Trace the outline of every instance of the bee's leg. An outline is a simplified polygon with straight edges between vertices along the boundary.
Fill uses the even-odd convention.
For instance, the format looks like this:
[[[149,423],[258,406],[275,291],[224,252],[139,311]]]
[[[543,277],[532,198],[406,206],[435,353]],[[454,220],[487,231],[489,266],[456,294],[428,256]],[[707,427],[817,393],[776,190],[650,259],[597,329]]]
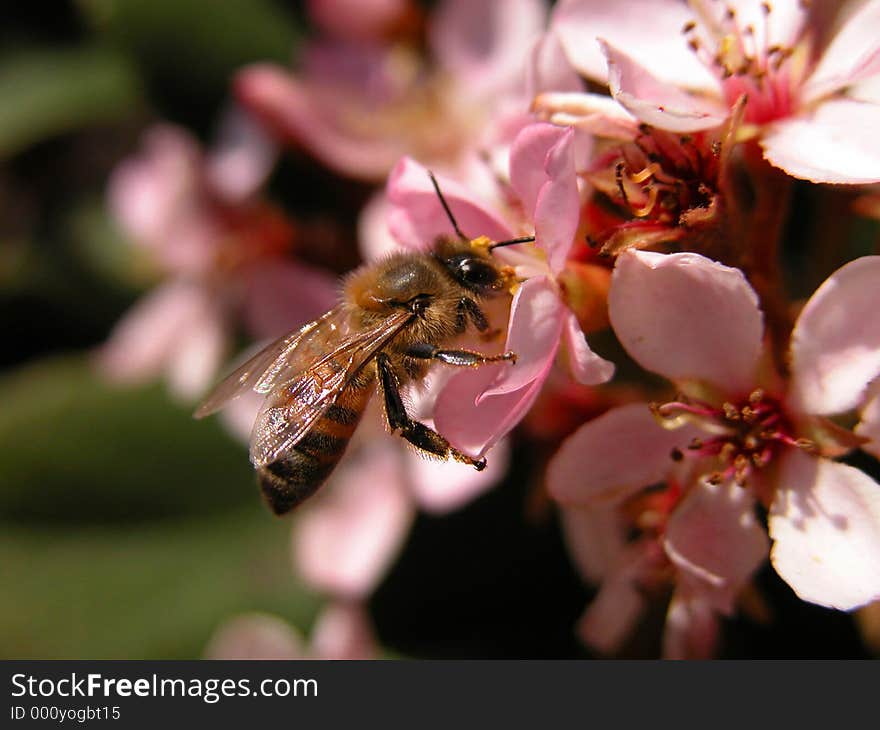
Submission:
[[[459,330],[463,332],[466,327],[468,319],[480,333],[485,332],[489,329],[489,323],[484,313],[480,308],[476,301],[468,297],[462,297],[459,301],[457,311],[457,322]]]
[[[466,367],[477,367],[485,364],[502,361],[516,362],[516,354],[510,351],[497,355],[488,355],[468,350],[444,350],[427,343],[415,343],[408,348],[405,354],[410,357],[418,359],[437,360],[450,365]]]
[[[457,329],[460,333],[465,331],[468,321],[470,321],[479,333],[482,340],[488,342],[496,338],[503,331],[497,328],[490,329],[489,321],[477,302],[469,297],[463,297],[459,300],[457,315]]]
[[[440,434],[421,423],[410,418],[401,399],[399,379],[386,353],[380,353],[376,359],[379,383],[383,398],[386,417],[392,432],[400,429],[400,435],[415,447],[435,456],[446,458],[451,457],[458,461],[471,465],[479,472],[486,467],[486,459],[475,459],[457,450]]]

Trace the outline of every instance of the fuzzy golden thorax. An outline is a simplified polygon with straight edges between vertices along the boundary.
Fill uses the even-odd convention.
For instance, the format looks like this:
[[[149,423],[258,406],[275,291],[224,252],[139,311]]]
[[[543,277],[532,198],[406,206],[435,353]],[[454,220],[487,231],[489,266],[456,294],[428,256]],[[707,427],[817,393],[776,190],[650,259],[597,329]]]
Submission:
[[[475,250],[468,242],[439,238],[433,252],[396,253],[377,263],[365,265],[351,274],[344,283],[343,298],[352,328],[372,326],[396,311],[407,309],[413,310],[413,319],[384,350],[397,361],[412,344],[425,343],[442,346],[464,331],[466,323],[462,310],[462,300],[469,299],[476,305],[480,300],[503,292],[501,272],[487,252]],[[422,375],[427,368],[425,364],[408,363],[402,370],[414,378]]]

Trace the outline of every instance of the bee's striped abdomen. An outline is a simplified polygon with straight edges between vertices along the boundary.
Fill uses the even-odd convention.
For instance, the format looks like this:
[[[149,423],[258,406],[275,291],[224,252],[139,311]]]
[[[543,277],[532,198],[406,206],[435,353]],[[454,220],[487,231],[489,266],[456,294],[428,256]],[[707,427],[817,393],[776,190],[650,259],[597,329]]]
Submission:
[[[342,391],[336,401],[296,444],[287,458],[276,461],[258,469],[258,478],[263,494],[274,513],[280,515],[292,510],[317,491],[333,470],[341,458],[358,424],[371,393],[371,384],[352,383]]]

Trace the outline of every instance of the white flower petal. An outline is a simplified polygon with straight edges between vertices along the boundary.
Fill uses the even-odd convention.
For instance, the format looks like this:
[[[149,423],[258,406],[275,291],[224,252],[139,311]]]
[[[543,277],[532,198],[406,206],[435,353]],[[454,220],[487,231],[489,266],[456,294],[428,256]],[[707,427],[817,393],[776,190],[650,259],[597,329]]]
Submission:
[[[763,321],[756,294],[741,272],[694,253],[664,254],[628,250],[618,257],[609,294],[609,315],[616,334],[631,356],[647,369],[673,379],[701,379],[720,387],[724,393],[735,395],[752,387],[757,363],[762,347]]]
[[[863,445],[862,449],[870,453],[880,460],[880,393],[869,400],[861,412],[861,420],[854,432],[860,436],[871,439],[869,443]]]
[[[769,513],[769,531],[774,543],[771,560],[777,572],[803,600],[843,610],[851,610],[880,598],[880,486],[859,469],[794,450],[784,456],[776,494]]]
[[[851,184],[864,184],[880,181],[880,147],[877,143],[877,130],[880,126],[880,104],[848,99],[834,99],[825,102],[802,116],[790,118],[777,124],[766,133],[761,141],[765,157],[770,163],[795,177],[818,183]]]
[[[703,481],[694,487],[675,510],[669,520],[664,541],[665,550],[673,563],[696,578],[723,593],[722,605],[717,607],[730,611],[736,594],[768,555],[769,541],[763,528],[759,525],[754,512],[754,499],[746,490],[731,482],[714,485]]]
[[[681,34],[682,28],[694,16],[685,4],[672,0],[560,0],[554,9],[550,26],[558,35],[566,53],[574,66],[587,77],[595,81],[604,82],[606,78],[606,64],[596,39],[601,37],[629,51],[643,65],[649,66],[658,77],[665,81],[695,90],[718,93],[718,81],[694,55]]]
[[[644,487],[665,480],[675,464],[670,454],[674,448],[685,448],[691,439],[702,432],[690,425],[671,430],[663,428],[655,419],[646,403],[632,403],[613,409],[583,425],[564,441],[548,465],[546,480],[548,489],[553,497],[564,504],[592,506],[597,502],[623,499]]]
[[[293,535],[293,557],[299,572],[311,585],[344,598],[357,600],[368,596],[376,586],[404,541],[414,512],[406,487],[399,452],[390,445],[366,445],[360,453],[350,454],[315,500],[302,511]]]
[[[814,414],[833,414],[852,409],[862,401],[871,382],[880,375],[880,256],[867,256],[852,261],[836,271],[817,289],[800,313],[792,334],[791,352],[792,384],[789,399],[795,409]]]

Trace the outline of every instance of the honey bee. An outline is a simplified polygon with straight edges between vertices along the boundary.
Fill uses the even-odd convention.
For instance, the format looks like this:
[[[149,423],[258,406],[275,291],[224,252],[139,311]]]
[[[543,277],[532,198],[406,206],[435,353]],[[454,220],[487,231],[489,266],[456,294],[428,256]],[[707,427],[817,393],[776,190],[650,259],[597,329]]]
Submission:
[[[340,303],[320,318],[268,345],[221,382],[195,412],[196,419],[213,413],[248,389],[266,396],[252,431],[250,453],[263,495],[275,515],[290,512],[318,490],[340,460],[374,390],[379,389],[389,429],[432,458],[451,458],[482,471],[486,458],[476,459],[457,450],[440,434],[408,415],[400,391],[402,386],[425,375],[430,364],[437,362],[459,367],[475,367],[499,361],[516,362],[514,352],[488,355],[468,350],[443,349],[442,345],[465,331],[470,323],[478,332],[486,333],[490,327],[479,301],[508,291],[511,275],[490,258],[492,248],[535,240],[533,235],[494,243],[485,238],[469,239],[461,231],[433,175],[429,177],[458,238],[438,237],[431,252],[395,253],[381,262],[365,265],[346,277]]]

